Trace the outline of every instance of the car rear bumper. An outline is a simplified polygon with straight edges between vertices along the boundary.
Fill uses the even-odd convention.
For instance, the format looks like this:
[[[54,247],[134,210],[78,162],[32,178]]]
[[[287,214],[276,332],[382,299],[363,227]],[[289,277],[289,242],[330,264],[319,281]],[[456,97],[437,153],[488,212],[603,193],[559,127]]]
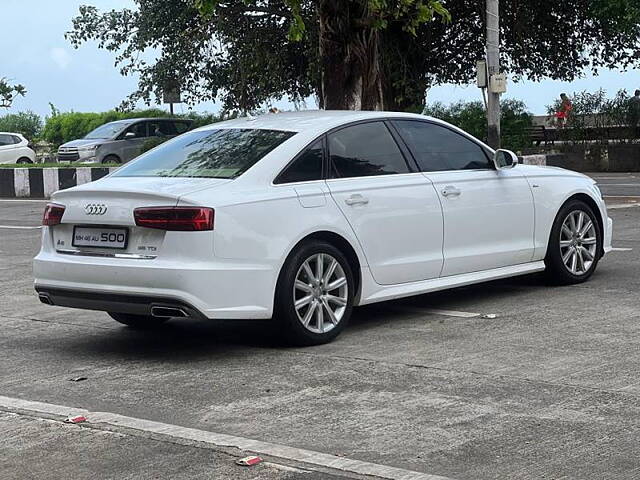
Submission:
[[[270,266],[241,264],[223,261],[210,263],[164,262],[159,259],[147,260],[64,255],[56,252],[40,251],[33,264],[36,291],[47,296],[51,304],[67,307],[148,315],[154,305],[168,305],[173,304],[184,307],[190,316],[218,319],[267,319],[272,317],[274,289],[277,276]]]

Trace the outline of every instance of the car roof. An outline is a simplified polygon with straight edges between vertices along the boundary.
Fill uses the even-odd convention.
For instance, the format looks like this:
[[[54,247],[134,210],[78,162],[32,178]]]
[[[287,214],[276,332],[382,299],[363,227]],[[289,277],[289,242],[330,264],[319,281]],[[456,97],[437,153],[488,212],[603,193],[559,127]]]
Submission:
[[[220,122],[203,127],[198,130],[206,130],[222,128],[235,128],[280,130],[296,132],[315,132],[326,131],[345,124],[365,120],[399,118],[432,119],[424,115],[396,112],[372,111],[340,111],[318,110],[307,110],[305,111],[270,113],[253,117],[246,117]]]
[[[189,122],[193,123],[193,119],[182,118],[166,117],[145,117],[143,118],[138,118],[122,119],[113,121],[107,123],[125,123],[129,124],[144,121],[156,121],[160,120],[165,121],[178,121]]]

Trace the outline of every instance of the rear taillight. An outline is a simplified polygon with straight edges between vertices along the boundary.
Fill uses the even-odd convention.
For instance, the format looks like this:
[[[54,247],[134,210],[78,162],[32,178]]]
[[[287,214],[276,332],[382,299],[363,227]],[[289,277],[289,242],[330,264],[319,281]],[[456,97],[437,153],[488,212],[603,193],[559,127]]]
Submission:
[[[134,209],[134,218],[137,226],[172,231],[202,231],[213,230],[214,220],[214,211],[212,208],[200,207],[146,207]]]
[[[42,223],[42,225],[47,226],[52,226],[60,224],[65,211],[65,207],[57,204],[48,203],[45,208]]]

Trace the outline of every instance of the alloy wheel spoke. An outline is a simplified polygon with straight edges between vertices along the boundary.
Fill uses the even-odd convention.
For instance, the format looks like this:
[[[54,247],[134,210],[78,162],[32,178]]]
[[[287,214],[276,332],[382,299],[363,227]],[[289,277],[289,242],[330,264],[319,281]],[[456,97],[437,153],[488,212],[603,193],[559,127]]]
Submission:
[[[577,231],[575,217],[574,213],[569,216],[569,227],[571,231],[572,235]]]
[[[581,230],[579,234],[580,239],[581,238],[589,232],[593,225],[592,221],[589,218],[586,223]]]
[[[315,276],[309,264],[309,260],[308,260],[303,263],[303,268],[309,280],[313,282],[317,282],[318,280]]]
[[[571,246],[573,242],[571,241],[573,240],[561,240],[560,243],[561,248],[563,248]]]
[[[317,255],[316,260],[316,269],[315,278],[316,278],[318,282],[322,280],[324,275],[324,254],[321,253]]]
[[[571,261],[570,266],[570,270],[574,273],[578,272],[577,271],[577,254],[576,250],[572,250]]]
[[[312,302],[313,298],[314,298],[313,295],[309,295],[300,299],[295,302],[295,306],[296,310],[298,310]]]
[[[334,313],[326,299],[323,299],[322,304],[328,315],[330,322],[335,325],[338,323],[338,319],[336,318]]]
[[[308,327],[310,321],[316,309],[317,305],[317,303],[313,302],[309,307],[302,320],[303,326]]]
[[[331,283],[326,286],[326,291],[329,292],[337,289],[347,284],[347,282],[346,277],[340,277]]]
[[[325,298],[327,302],[331,302],[336,304],[340,306],[345,306],[347,303],[346,299],[337,296],[331,295],[325,295],[324,299]]]
[[[566,236],[566,237],[570,238],[572,237],[572,233],[570,229],[566,224],[566,220],[565,222],[562,226],[562,231]]]
[[[296,279],[295,284],[296,289],[301,290],[308,293],[312,293],[313,292],[313,288],[306,283],[301,281],[302,280],[297,280]]]
[[[594,256],[588,249],[584,247],[580,247],[581,249],[582,255],[585,256],[586,254],[588,262],[589,261],[593,261],[594,260]]]
[[[584,245],[592,245],[596,244],[596,240],[597,241],[595,237],[592,237],[588,238],[583,238],[580,242]]]
[[[338,262],[334,259],[333,258],[329,267],[323,277],[323,282],[327,285],[331,277],[334,273],[338,264]]]
[[[322,304],[318,302],[316,302],[316,317],[317,327],[320,333],[324,333],[324,315],[323,311]]]
[[[576,223],[576,227],[575,231],[577,232],[581,232],[583,226],[584,218],[584,212],[580,211],[578,214],[578,218]]]
[[[581,248],[576,250],[577,264],[577,273],[583,273],[586,269],[584,264],[584,260],[582,256],[582,252]]]
[[[562,259],[564,264],[568,266],[568,263],[571,256],[573,252],[573,250],[574,249],[570,248],[563,254]]]

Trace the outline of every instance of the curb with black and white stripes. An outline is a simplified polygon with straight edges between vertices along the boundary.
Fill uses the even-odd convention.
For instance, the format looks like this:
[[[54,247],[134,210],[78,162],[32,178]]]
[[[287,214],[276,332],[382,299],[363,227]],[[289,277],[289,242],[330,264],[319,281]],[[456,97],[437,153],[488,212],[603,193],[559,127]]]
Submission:
[[[0,197],[9,198],[49,198],[53,192],[97,180],[114,171],[117,167],[110,168],[100,167],[85,167],[77,168],[69,167],[67,168],[0,168]]]

